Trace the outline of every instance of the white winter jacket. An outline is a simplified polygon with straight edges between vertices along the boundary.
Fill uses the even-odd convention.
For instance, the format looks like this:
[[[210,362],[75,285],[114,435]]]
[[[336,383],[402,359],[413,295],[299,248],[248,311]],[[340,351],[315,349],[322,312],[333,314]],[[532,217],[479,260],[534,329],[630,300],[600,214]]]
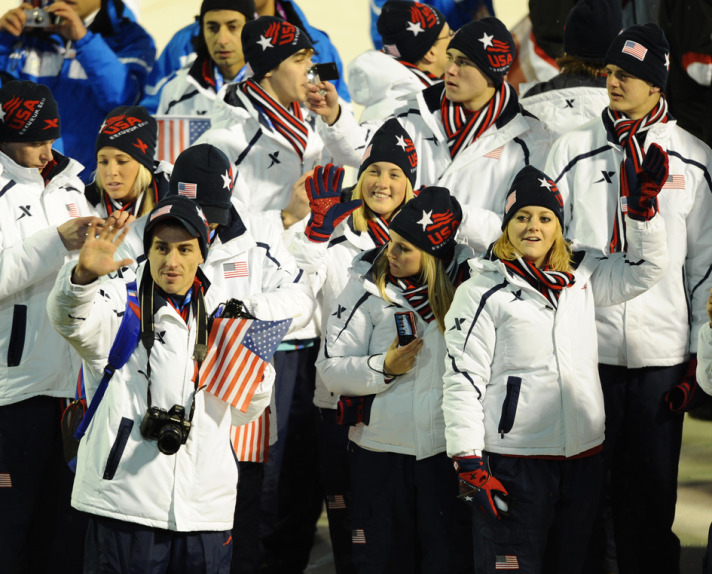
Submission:
[[[426,85],[407,67],[402,64],[395,58],[381,51],[371,50],[357,56],[348,66],[349,91],[354,102],[364,107],[360,118],[360,122],[381,122],[392,116],[397,109],[404,105],[406,98],[423,90]]]
[[[655,142],[668,152],[670,177],[658,197],[659,211],[666,221],[668,248],[670,255],[669,271],[659,283],[643,295],[620,305],[597,309],[597,318],[600,361],[605,364],[638,368],[652,366],[669,366],[686,362],[690,351],[695,353],[699,326],[707,321],[706,303],[712,284],[712,194],[710,172],[712,152],[704,143],[677,126],[674,120],[664,124],[657,124],[646,133],[645,149]],[[566,237],[608,254],[619,191],[619,171],[623,152],[616,139],[608,134],[600,117],[561,137],[552,148],[544,172],[555,180],[564,200]]]
[[[156,442],[143,439],[139,427],[147,409],[146,350],[140,342],[127,364],[115,373],[80,445],[71,505],[84,512],[157,528],[179,531],[219,531],[231,529],[233,525],[238,469],[229,441],[230,424],[245,424],[260,415],[268,405],[273,379],[268,376],[258,387],[245,414],[203,390],[195,394],[195,412],[187,441],[173,456],[159,453]],[[117,313],[125,311],[126,289],[124,280],[96,281],[83,287],[69,282],[74,264],[69,262],[61,271],[46,306],[53,325],[76,349],[84,361],[85,384],[90,402],[96,389],[121,320]],[[192,353],[197,329],[193,318],[190,329],[170,304],[163,304],[154,313],[155,331],[161,334],[151,352],[151,404],[167,410],[175,404],[183,405],[187,415],[194,394]],[[226,297],[209,287],[204,298],[208,313]],[[145,265],[139,267],[137,279],[139,286]]]
[[[326,333],[316,366],[329,390],[339,395],[359,396],[376,394],[371,407],[369,425],[361,423],[350,428],[349,439],[366,449],[412,455],[419,460],[445,451],[444,419],[442,409],[442,381],[445,350],[444,339],[436,320],[426,323],[412,308],[402,294],[391,287],[386,287],[393,304],[383,299],[374,283],[367,276],[375,250],[358,256],[351,271],[351,279],[337,299],[338,310],[329,317]],[[416,317],[418,337],[423,339],[424,344],[411,371],[386,383],[382,374],[385,353],[396,337],[394,313],[399,311],[413,311]],[[473,252],[466,246],[458,244],[455,255],[458,262],[464,262]]]
[[[584,79],[577,83],[580,76],[572,76],[560,75],[546,83],[551,88],[544,91],[544,87],[540,84],[529,86],[530,90],[519,99],[523,108],[538,118],[549,129],[554,139],[581,125],[595,118],[600,118],[602,111],[610,104],[604,80]],[[527,86],[520,86],[520,94],[522,89]]]
[[[58,164],[46,186],[38,169],[21,167],[0,151],[0,327],[0,405],[8,405],[36,396],[73,397],[80,361],[70,347],[51,327],[45,309],[46,301],[60,267],[71,257],[57,232],[57,227],[74,217],[94,215],[83,194],[84,185],[78,176],[83,167],[74,160],[55,154]]]
[[[658,215],[649,222],[628,221],[630,248],[628,256],[620,253],[604,258],[578,251],[574,285],[562,290],[555,310],[542,294],[519,276],[511,274],[500,260],[475,259],[471,261],[471,278],[459,287],[446,318],[445,336],[447,351],[443,406],[446,424],[447,450],[449,456],[471,455],[481,450],[519,456],[574,456],[600,445],[604,438],[604,403],[597,368],[595,305],[610,305],[636,296],[652,286],[665,272],[668,259],[664,220]]]

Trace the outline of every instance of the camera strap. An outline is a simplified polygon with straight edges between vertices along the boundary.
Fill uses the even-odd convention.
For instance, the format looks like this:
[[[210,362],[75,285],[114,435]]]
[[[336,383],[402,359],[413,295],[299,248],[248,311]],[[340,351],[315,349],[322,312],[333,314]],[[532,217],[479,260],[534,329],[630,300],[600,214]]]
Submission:
[[[152,406],[151,395],[151,372],[150,357],[155,338],[154,312],[153,314],[155,286],[150,270],[150,264],[147,260],[141,282],[139,294],[140,318],[141,322],[140,329],[140,339],[147,353],[147,405],[150,410]],[[195,394],[199,391],[200,367],[207,354],[208,346],[208,321],[202,289],[198,289],[193,301],[197,332],[194,346],[193,359],[197,361],[197,369],[194,384],[194,390],[189,411],[188,422],[192,421],[195,408]]]

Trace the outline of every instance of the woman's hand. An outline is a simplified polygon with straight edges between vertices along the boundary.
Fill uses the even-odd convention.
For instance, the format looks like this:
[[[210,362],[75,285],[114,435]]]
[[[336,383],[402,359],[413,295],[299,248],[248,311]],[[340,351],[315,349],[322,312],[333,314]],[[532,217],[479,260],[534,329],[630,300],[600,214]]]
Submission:
[[[417,338],[406,345],[402,347],[398,347],[398,338],[396,338],[387,351],[384,362],[384,371],[391,375],[401,375],[406,373],[414,366],[417,355],[422,348],[424,343],[422,339]]]

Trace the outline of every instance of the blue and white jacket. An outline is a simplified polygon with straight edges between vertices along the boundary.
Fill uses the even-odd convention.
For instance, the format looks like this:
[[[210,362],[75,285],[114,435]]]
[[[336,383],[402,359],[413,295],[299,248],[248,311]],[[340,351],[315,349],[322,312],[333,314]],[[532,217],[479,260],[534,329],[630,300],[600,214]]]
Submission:
[[[76,252],[68,252],[56,229],[71,218],[94,215],[84,196],[84,187],[78,175],[82,168],[78,163],[55,152],[54,156],[57,165],[46,183],[38,169],[21,167],[0,151],[0,405],[8,405],[37,396],[73,397],[80,361],[69,345],[52,329],[45,308],[47,298],[60,268],[65,262],[76,258]]]
[[[119,0],[102,0],[102,7],[91,22],[85,22],[88,28],[87,34],[77,42],[67,42],[59,36],[36,33],[27,33],[18,38],[6,32],[0,32],[0,70],[8,72],[17,79],[42,83],[50,88],[58,104],[60,114],[64,154],[77,160],[85,168],[81,175],[85,182],[91,181],[91,173],[95,168],[96,160],[93,142],[106,115],[117,106],[135,104],[140,100],[145,83],[155,58],[155,45],[153,39],[140,25],[123,15],[123,3]]]
[[[690,352],[696,352],[698,329],[707,321],[706,304],[712,282],[712,152],[708,146],[671,121],[652,126],[646,135],[645,149],[655,142],[668,152],[669,160],[669,177],[658,196],[658,211],[665,220],[670,261],[669,270],[663,279],[647,292],[623,304],[598,309],[596,313],[600,363],[635,368],[678,365],[688,360]],[[545,173],[556,181],[565,205],[565,236],[608,255],[617,203],[620,199],[619,173],[623,151],[616,138],[608,132],[600,118],[567,133],[556,141],[550,152]]]
[[[335,312],[329,316],[323,343],[316,366],[328,389],[337,395],[361,396],[376,394],[371,407],[369,424],[360,423],[349,428],[349,439],[365,449],[411,455],[420,460],[445,451],[445,424],[442,408],[445,341],[436,320],[426,323],[410,305],[403,295],[388,285],[386,291],[393,303],[383,299],[377,287],[369,277],[373,257],[377,249],[357,255],[350,273],[351,278],[337,299]],[[416,357],[415,366],[409,371],[387,383],[383,374],[385,354],[397,336],[394,312],[412,311],[416,318],[418,337],[423,339],[424,345]],[[456,245],[455,257],[458,264],[464,263],[473,253],[467,245]]]
[[[575,283],[562,290],[555,309],[544,295],[519,276],[510,273],[501,261],[482,258],[470,260],[471,277],[459,287],[445,319],[445,338],[448,353],[445,363],[443,411],[446,424],[447,450],[449,456],[468,456],[482,450],[516,456],[546,456],[569,457],[583,453],[602,444],[604,437],[604,402],[597,367],[595,308],[631,299],[655,285],[665,273],[668,262],[665,222],[659,214],[648,222],[628,220],[630,246],[628,254],[616,253],[607,258],[593,252],[579,251],[576,255]]]

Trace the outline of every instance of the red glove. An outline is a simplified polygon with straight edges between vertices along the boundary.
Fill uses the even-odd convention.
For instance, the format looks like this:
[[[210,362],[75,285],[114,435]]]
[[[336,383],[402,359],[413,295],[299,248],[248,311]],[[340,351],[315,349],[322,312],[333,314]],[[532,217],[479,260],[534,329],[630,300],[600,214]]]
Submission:
[[[341,190],[344,174],[344,169],[328,163],[325,167],[318,166],[311,177],[306,180],[305,185],[310,204],[311,214],[305,232],[310,240],[316,242],[324,242],[328,240],[338,224],[362,204],[362,200],[353,200],[346,203],[341,203]]]
[[[625,163],[626,175],[629,187],[629,195],[627,199],[627,212],[630,217],[637,220],[646,221],[652,218],[657,211],[658,202],[657,196],[669,177],[669,159],[667,153],[657,144],[652,144],[646,152],[639,172],[635,172],[632,159],[628,158]]]
[[[497,478],[493,477],[489,471],[488,466],[480,456],[469,456],[467,457],[454,457],[453,462],[459,477],[460,497],[472,506],[479,509],[497,519],[509,515],[509,507],[508,492]]]
[[[675,413],[687,412],[699,396],[698,385],[696,379],[697,360],[694,356],[689,361],[687,370],[680,383],[679,383],[665,394],[665,400],[670,410]]]

